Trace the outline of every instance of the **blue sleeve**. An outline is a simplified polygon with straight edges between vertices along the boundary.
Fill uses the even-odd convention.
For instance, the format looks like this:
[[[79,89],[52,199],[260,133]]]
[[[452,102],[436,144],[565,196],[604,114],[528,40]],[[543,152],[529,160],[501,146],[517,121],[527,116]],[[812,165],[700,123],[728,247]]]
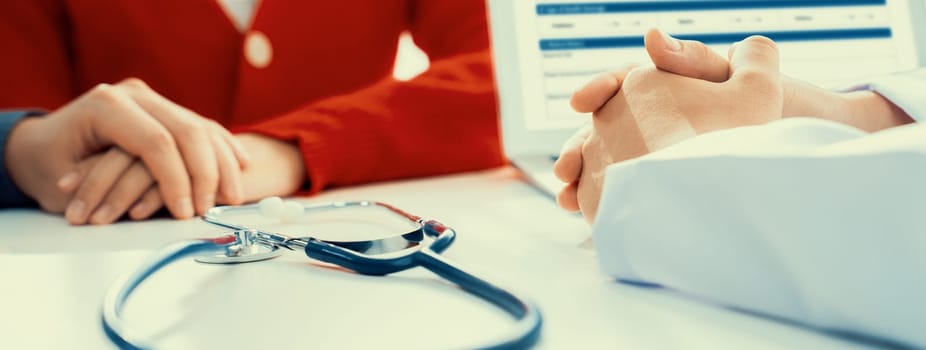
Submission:
[[[8,112],[0,112],[0,208],[21,207],[30,207],[35,205],[33,201],[18,189],[10,177],[6,169],[5,150],[7,143],[7,139],[14,125],[22,119],[34,113],[27,111],[10,111]]]

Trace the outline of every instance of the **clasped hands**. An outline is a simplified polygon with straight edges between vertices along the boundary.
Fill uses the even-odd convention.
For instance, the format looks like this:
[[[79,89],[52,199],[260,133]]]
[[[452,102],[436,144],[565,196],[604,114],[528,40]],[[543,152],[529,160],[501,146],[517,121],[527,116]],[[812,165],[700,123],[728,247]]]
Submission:
[[[217,204],[235,204],[267,196],[291,194],[302,185],[305,167],[298,148],[293,144],[253,134],[231,135],[224,127],[160,96],[140,80],[130,79],[114,85],[101,85],[47,116],[26,118],[13,128],[6,143],[6,166],[14,183],[46,211],[64,214],[71,224],[108,224],[127,214],[131,219],[145,219],[165,205],[176,218],[188,218]],[[901,110],[873,92],[838,94],[780,75],[777,45],[765,37],[752,37],[732,46],[727,57],[720,56],[699,42],[677,40],[655,29],[645,35],[646,48],[654,65],[631,65],[600,77],[574,93],[572,107],[582,113],[593,113],[592,122],[567,142],[554,169],[558,177],[568,184],[557,200],[566,210],[581,210],[589,222],[594,221],[606,166],[652,152],[709,131],[763,123],[790,116],[809,116],[835,120],[870,132],[913,121]]]
[[[576,91],[571,100],[572,108],[581,113],[592,113],[592,120],[566,143],[554,168],[556,176],[568,185],[558,195],[559,205],[568,211],[581,211],[588,222],[594,222],[606,170],[609,165],[650,153],[707,132],[743,126],[764,124],[784,117],[803,116],[834,120],[868,131],[878,130],[913,121],[903,111],[873,92],[835,93],[783,76],[779,70],[779,48],[768,38],[756,36],[748,38],[731,46],[725,58],[699,42],[677,40],[654,28],[645,37],[646,48],[653,65],[631,65],[603,75]]]
[[[257,135],[233,135],[218,123],[197,114],[161,96],[139,79],[129,79],[113,85],[101,84],[63,107],[45,116],[25,118],[11,130],[6,150],[6,163],[12,180],[26,195],[34,199],[45,211],[64,214],[71,224],[109,224],[126,215],[135,220],[148,218],[164,206],[177,218],[189,218],[217,204],[237,204],[266,195],[284,195],[294,192],[301,185],[303,165],[298,150],[294,145]],[[276,181],[257,182],[270,176]],[[276,169],[262,169],[268,162]]]

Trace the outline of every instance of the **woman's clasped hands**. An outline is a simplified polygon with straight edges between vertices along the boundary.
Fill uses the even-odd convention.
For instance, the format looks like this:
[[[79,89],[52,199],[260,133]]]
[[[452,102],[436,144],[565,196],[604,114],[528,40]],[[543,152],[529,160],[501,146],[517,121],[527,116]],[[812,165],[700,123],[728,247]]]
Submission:
[[[250,156],[239,140],[218,123],[197,114],[164,98],[138,79],[129,79],[113,85],[101,84],[63,107],[45,116],[29,118],[21,122],[15,135],[19,140],[9,143],[23,151],[10,152],[11,175],[26,194],[35,199],[45,211],[64,214],[70,224],[109,224],[125,215],[136,220],[148,218],[162,207],[166,207],[175,218],[188,218],[201,213],[216,204],[239,204],[244,200],[242,173],[250,164]]]

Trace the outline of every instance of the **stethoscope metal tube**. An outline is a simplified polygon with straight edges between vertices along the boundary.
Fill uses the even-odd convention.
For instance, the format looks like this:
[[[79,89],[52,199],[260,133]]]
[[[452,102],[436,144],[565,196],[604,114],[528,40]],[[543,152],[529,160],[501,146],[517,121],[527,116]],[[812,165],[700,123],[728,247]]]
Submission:
[[[277,233],[253,229],[223,220],[221,214],[257,210],[257,206],[223,207],[213,208],[202,218],[209,223],[236,230],[232,234],[214,239],[194,240],[176,243],[165,248],[148,260],[132,275],[111,287],[103,303],[102,322],[107,336],[122,348],[151,348],[147,337],[127,326],[121,317],[122,308],[133,291],[156,271],[176,260],[197,255],[197,261],[215,263],[236,263],[256,261],[275,257],[281,248],[292,250],[301,249],[308,257],[347,268],[362,274],[381,276],[421,266],[433,272],[446,280],[502,309],[517,320],[517,324],[508,337],[482,348],[487,349],[522,349],[530,347],[538,340],[543,319],[536,306],[503,289],[464,271],[439,255],[450,246],[457,236],[455,230],[435,220],[426,220],[383,203],[363,201],[305,206],[304,211],[329,210],[350,207],[372,207],[383,208],[413,224],[414,229],[395,236],[377,240],[344,242],[325,241],[314,238],[296,238]],[[392,248],[394,254],[380,256],[376,254]],[[426,245],[422,244],[426,238],[432,240]]]

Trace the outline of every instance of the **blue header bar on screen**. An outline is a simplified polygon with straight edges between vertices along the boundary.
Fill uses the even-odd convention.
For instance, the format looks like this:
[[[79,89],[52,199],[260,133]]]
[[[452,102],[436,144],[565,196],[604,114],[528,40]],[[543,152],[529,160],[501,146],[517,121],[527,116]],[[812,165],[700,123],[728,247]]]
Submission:
[[[866,29],[850,29],[828,30],[773,32],[741,33],[682,34],[674,37],[684,40],[694,40],[703,42],[707,44],[728,44],[742,40],[752,35],[763,35],[777,42],[825,40],[879,39],[892,37],[892,32],[891,28],[868,28]],[[546,39],[540,40],[540,50],[547,51],[619,48],[640,47],[644,46],[643,36],[631,37],[580,38],[560,39]]]
[[[886,5],[886,0],[716,0],[712,1],[698,0],[671,0],[666,1],[607,2],[587,3],[537,4],[536,9],[538,15],[571,15],[613,13],[646,12],[687,11],[700,10],[724,10],[804,7],[833,7]]]

